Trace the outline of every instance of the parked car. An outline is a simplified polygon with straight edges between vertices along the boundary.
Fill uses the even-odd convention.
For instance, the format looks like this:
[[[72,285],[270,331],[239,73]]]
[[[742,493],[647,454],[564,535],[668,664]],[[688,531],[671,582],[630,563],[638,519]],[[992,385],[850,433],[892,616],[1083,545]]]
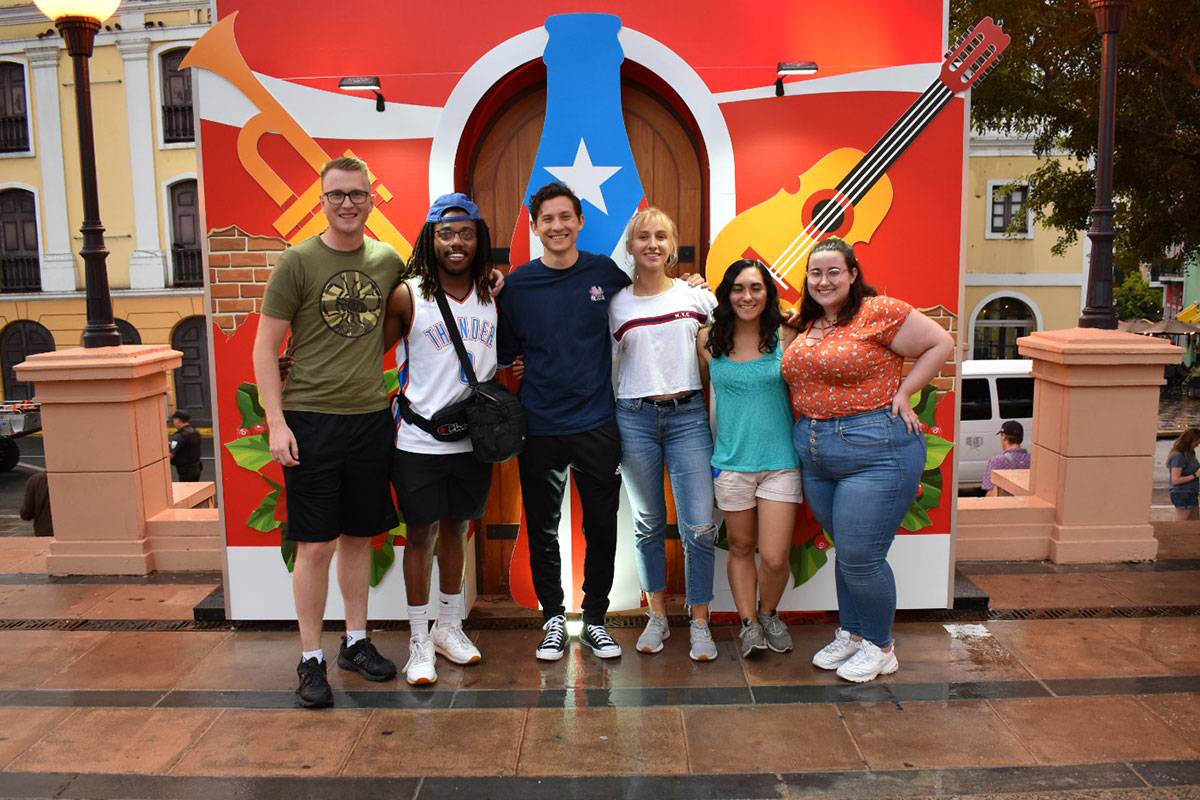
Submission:
[[[969,360],[961,363],[960,419],[959,440],[956,449],[958,460],[958,483],[960,488],[972,488],[981,486],[987,462],[1002,451],[998,430],[1005,420],[1016,420],[1024,426],[1026,448],[1031,441],[1034,403],[1034,380],[1031,375],[1032,361],[1024,359],[1005,360]]]

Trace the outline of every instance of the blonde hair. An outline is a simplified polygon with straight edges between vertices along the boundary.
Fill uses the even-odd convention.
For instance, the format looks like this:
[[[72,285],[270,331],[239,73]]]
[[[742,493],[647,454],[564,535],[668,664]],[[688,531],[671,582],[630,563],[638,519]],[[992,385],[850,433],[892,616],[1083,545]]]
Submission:
[[[627,252],[632,253],[631,246],[631,241],[636,232],[652,223],[657,223],[667,230],[670,244],[670,252],[665,263],[668,267],[676,265],[678,261],[678,234],[676,226],[672,219],[663,211],[656,207],[650,207],[638,212],[631,219],[625,232],[626,246]]]
[[[336,170],[353,172],[355,171],[363,173],[367,178],[368,184],[370,184],[370,174],[368,166],[365,161],[351,156],[343,156],[326,162],[323,166],[321,171],[320,176],[322,182],[329,171]]]

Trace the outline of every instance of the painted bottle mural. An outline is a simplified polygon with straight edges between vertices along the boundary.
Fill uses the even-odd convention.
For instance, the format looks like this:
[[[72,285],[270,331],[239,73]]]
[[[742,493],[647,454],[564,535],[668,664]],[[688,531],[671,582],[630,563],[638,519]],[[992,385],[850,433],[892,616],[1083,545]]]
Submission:
[[[542,57],[547,67],[547,106],[542,135],[524,199],[546,184],[558,180],[571,188],[580,199],[586,223],[579,236],[578,248],[588,252],[609,255],[620,245],[626,224],[646,198],[633,156],[623,116],[620,70],[625,57],[618,36],[622,26],[619,16],[583,13],[551,16],[544,25],[550,35]],[[563,568],[563,585],[568,611],[578,611],[582,600],[583,561],[586,547],[582,529],[582,506],[573,484],[565,496],[559,539]],[[620,512],[620,552],[629,555],[630,563],[620,566],[609,597],[614,607],[636,607],[640,601],[633,554],[631,511],[623,506]],[[510,589],[515,600],[530,609],[539,607],[530,572],[528,536],[523,519],[510,564]],[[540,242],[529,234],[527,208],[518,223],[513,242],[512,262],[517,265],[541,254]]]
[[[611,255],[622,237],[626,223],[644,201],[645,194],[632,153],[622,111],[620,69],[625,57],[618,36],[623,23],[615,15],[582,13],[550,16],[544,25],[550,36],[542,57],[547,67],[547,108],[541,140],[524,199],[549,182],[562,181],[581,198],[586,224],[579,238],[580,250]],[[518,226],[517,239],[524,234]]]

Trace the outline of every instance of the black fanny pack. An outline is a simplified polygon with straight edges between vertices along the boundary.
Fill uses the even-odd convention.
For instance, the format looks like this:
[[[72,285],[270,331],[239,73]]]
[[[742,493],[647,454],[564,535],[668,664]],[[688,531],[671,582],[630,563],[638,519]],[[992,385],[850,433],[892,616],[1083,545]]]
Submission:
[[[458,326],[452,315],[439,284],[435,297],[471,390],[469,396],[440,410],[427,419],[416,413],[401,390],[393,399],[393,409],[406,422],[416,426],[440,442],[456,442],[470,435],[474,454],[479,460],[492,463],[507,461],[522,452],[526,430],[525,414],[517,396],[495,378],[479,383],[462,341]]]

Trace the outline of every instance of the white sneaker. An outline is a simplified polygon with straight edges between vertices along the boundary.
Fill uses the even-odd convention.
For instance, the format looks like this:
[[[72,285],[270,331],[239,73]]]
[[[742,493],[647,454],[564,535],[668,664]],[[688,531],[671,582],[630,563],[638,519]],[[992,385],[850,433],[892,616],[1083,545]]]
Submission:
[[[414,637],[410,639],[409,652],[409,659],[405,666],[407,682],[411,685],[426,685],[435,683],[437,679],[435,667],[435,654],[433,642],[427,636],[420,639]]]
[[[886,675],[896,672],[898,668],[898,661],[896,657],[894,642],[890,651],[886,652],[864,638],[858,651],[848,660],[837,669],[837,676],[855,682],[865,682],[870,681],[881,675]]]
[[[861,641],[852,639],[850,634],[839,627],[835,632],[834,640],[813,656],[812,663],[819,668],[827,670],[836,669],[849,660],[860,649]]]
[[[477,663],[481,660],[481,653],[471,641],[460,626],[456,625],[444,628],[436,624],[429,633],[436,653],[441,655],[455,664],[466,665]]]
[[[690,622],[690,646],[689,657],[695,661],[713,661],[719,656],[708,622],[693,618]]]
[[[636,643],[636,648],[639,652],[652,654],[662,651],[664,647],[664,641],[671,635],[667,619],[663,616],[658,616],[650,611],[648,623]]]

